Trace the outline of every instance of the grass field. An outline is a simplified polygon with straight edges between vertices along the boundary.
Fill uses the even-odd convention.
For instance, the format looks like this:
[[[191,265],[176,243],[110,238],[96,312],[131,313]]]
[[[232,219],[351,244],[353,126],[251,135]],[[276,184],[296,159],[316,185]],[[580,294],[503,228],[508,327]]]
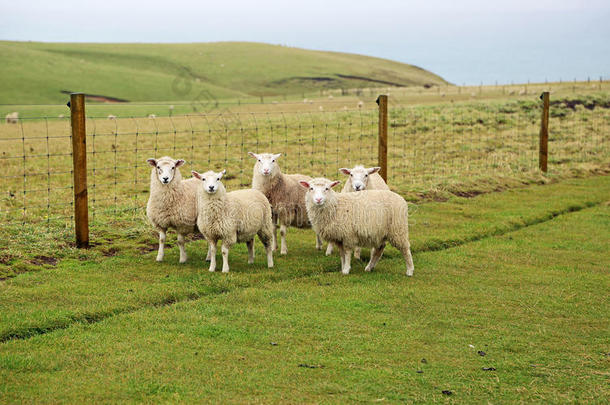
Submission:
[[[66,97],[61,91],[77,91],[137,102],[191,100],[199,96],[215,100],[230,99],[258,100],[260,96],[282,96],[314,92],[325,89],[348,89],[394,84],[403,86],[446,83],[440,77],[417,67],[388,60],[359,55],[331,52],[314,51],[268,44],[239,42],[177,44],[87,44],[16,42],[0,41],[0,52],[3,56],[0,72],[4,83],[0,91],[0,104],[38,104],[61,103]]]
[[[0,402],[40,402],[125,401],[343,403],[348,402],[569,402],[604,403],[608,395],[608,314],[610,219],[610,176],[593,176],[466,198],[454,196],[447,201],[421,203],[413,208],[410,218],[415,267],[414,278],[406,278],[401,254],[390,247],[373,273],[365,274],[362,263],[355,263],[351,276],[341,276],[337,259],[315,251],[312,231],[289,231],[289,256],[276,258],[276,268],[266,270],[258,241],[255,265],[247,266],[245,246],[233,249],[231,274],[209,274],[204,268],[205,245],[200,240],[188,243],[189,263],[179,266],[176,248],[169,248],[164,264],[154,263],[154,237],[143,221],[134,229],[130,217],[107,218],[104,243],[86,251],[73,250],[60,232],[40,241],[36,225],[25,225],[17,232],[3,228],[3,238],[10,239],[2,254],[46,262],[0,283]],[[47,255],[61,260],[52,263],[38,255],[51,247]]]

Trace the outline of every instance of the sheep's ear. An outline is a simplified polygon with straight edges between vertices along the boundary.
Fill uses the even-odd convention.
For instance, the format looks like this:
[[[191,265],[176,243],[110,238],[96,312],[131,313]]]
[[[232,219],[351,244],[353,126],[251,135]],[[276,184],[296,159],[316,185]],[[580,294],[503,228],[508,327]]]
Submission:
[[[219,179],[221,179],[224,175],[226,173],[226,169],[224,169],[220,172],[219,173]]]
[[[310,188],[310,184],[306,181],[299,181],[300,185],[304,188],[308,189]]]
[[[280,153],[276,154],[274,154],[273,157],[275,159],[279,159],[277,158],[281,157],[282,154]]]
[[[258,156],[258,155],[252,152],[248,152],[248,155],[256,159],[260,158]]]
[[[367,170],[367,171],[369,175],[377,172],[382,168],[378,167],[373,167],[368,169]]]
[[[339,171],[344,174],[346,175],[350,175],[351,174],[351,170],[347,168],[340,168]]]
[[[332,188],[337,185],[341,183],[340,181],[334,181],[330,183],[329,186],[331,188]]]
[[[202,175],[196,171],[191,171],[192,176],[196,178],[201,180],[202,179]]]
[[[147,159],[147,162],[150,166],[155,167],[157,166],[157,162],[156,159],[152,158],[148,158],[150,159]]]
[[[178,167],[182,166],[185,162],[186,161],[182,159],[178,159],[176,162],[175,166]]]

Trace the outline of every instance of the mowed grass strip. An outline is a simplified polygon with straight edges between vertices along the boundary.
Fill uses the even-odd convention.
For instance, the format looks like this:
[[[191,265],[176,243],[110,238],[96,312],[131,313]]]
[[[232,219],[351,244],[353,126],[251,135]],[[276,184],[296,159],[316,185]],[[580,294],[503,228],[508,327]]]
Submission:
[[[287,258],[276,254],[276,267],[270,270],[266,268],[261,245],[257,242],[258,255],[253,266],[246,264],[246,246],[236,245],[230,253],[231,271],[229,275],[209,274],[204,259],[207,249],[205,242],[197,241],[188,244],[189,262],[183,265],[178,264],[177,248],[167,249],[165,261],[159,264],[154,261],[154,252],[142,254],[139,245],[131,245],[127,236],[131,230],[117,231],[114,236],[116,240],[108,240],[82,257],[76,255],[63,260],[55,267],[22,274],[0,283],[0,341],[29,337],[72,326],[77,323],[93,323],[121,313],[134,311],[149,306],[159,306],[221,294],[262,283],[318,276],[327,272],[338,272],[339,262],[338,256],[327,257],[314,249],[313,232],[290,229],[288,234],[289,252]],[[508,232],[548,220],[560,214],[578,210],[604,202],[610,194],[610,177],[602,176],[583,179],[574,179],[551,185],[530,187],[485,195],[470,199],[454,197],[450,202],[424,204],[412,207],[410,235],[415,255],[416,278],[421,276],[418,261],[421,252],[441,249]],[[376,271],[404,274],[404,264],[397,250],[388,248]],[[102,253],[113,249],[113,244],[119,247],[115,257],[105,258]],[[355,261],[352,273],[362,273],[365,263]],[[173,244],[175,236],[172,232],[168,241]],[[394,267],[391,261],[394,257],[399,261]],[[157,241],[150,236],[150,245]]]
[[[360,269],[347,278],[336,272],[315,272],[309,259],[310,277],[270,282],[261,279],[244,288],[237,288],[220,295],[160,308],[148,308],[25,340],[13,341],[0,345],[0,393],[4,403],[43,400],[48,402],[133,401],[332,403],[359,402],[441,402],[449,397],[456,402],[564,402],[603,403],[608,396],[608,290],[610,206],[603,204],[513,232],[485,239],[456,248],[416,254],[416,277],[405,278],[402,259],[390,250],[375,272],[363,275]],[[138,263],[114,261],[115,272],[125,268],[138,274]],[[238,272],[228,275],[231,282],[246,277]]]

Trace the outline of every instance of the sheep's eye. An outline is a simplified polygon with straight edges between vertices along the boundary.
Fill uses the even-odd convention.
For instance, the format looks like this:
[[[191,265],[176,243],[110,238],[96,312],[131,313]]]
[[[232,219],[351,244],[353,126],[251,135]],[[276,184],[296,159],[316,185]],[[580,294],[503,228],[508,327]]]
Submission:
[[[324,189],[327,191],[329,191],[329,188],[327,187]]]
[[[275,158],[274,160],[271,161],[274,162],[275,162]]]
[[[217,181],[221,180],[219,179],[221,178],[217,178]]]
[[[205,178],[200,179],[203,181],[205,181]]]
[[[312,187],[308,190],[313,191],[313,187]]]
[[[175,170],[175,167],[172,167],[172,170]]]
[[[368,177],[368,174],[365,174],[365,177]]]
[[[261,162],[260,158],[259,160],[258,158],[258,162]]]

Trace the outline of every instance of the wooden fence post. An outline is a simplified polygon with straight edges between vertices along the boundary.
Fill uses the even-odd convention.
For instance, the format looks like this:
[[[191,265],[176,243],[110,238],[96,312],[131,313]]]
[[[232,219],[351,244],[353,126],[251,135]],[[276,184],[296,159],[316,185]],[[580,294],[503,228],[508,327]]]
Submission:
[[[85,99],[83,93],[72,93],[70,101],[72,136],[72,146],[74,181],[74,211],[76,242],[77,248],[85,248],[89,246],[88,202],[87,183],[86,135],[85,112]]]
[[[549,116],[550,94],[548,91],[542,93],[540,97],[543,102],[543,105],[541,121],[540,137],[539,150],[539,167],[542,172],[547,172],[548,152],[549,123]]]
[[[378,143],[378,164],[381,168],[379,172],[380,176],[387,182],[387,143],[388,121],[388,95],[380,95],[377,100],[377,103],[379,107],[379,120]]]

